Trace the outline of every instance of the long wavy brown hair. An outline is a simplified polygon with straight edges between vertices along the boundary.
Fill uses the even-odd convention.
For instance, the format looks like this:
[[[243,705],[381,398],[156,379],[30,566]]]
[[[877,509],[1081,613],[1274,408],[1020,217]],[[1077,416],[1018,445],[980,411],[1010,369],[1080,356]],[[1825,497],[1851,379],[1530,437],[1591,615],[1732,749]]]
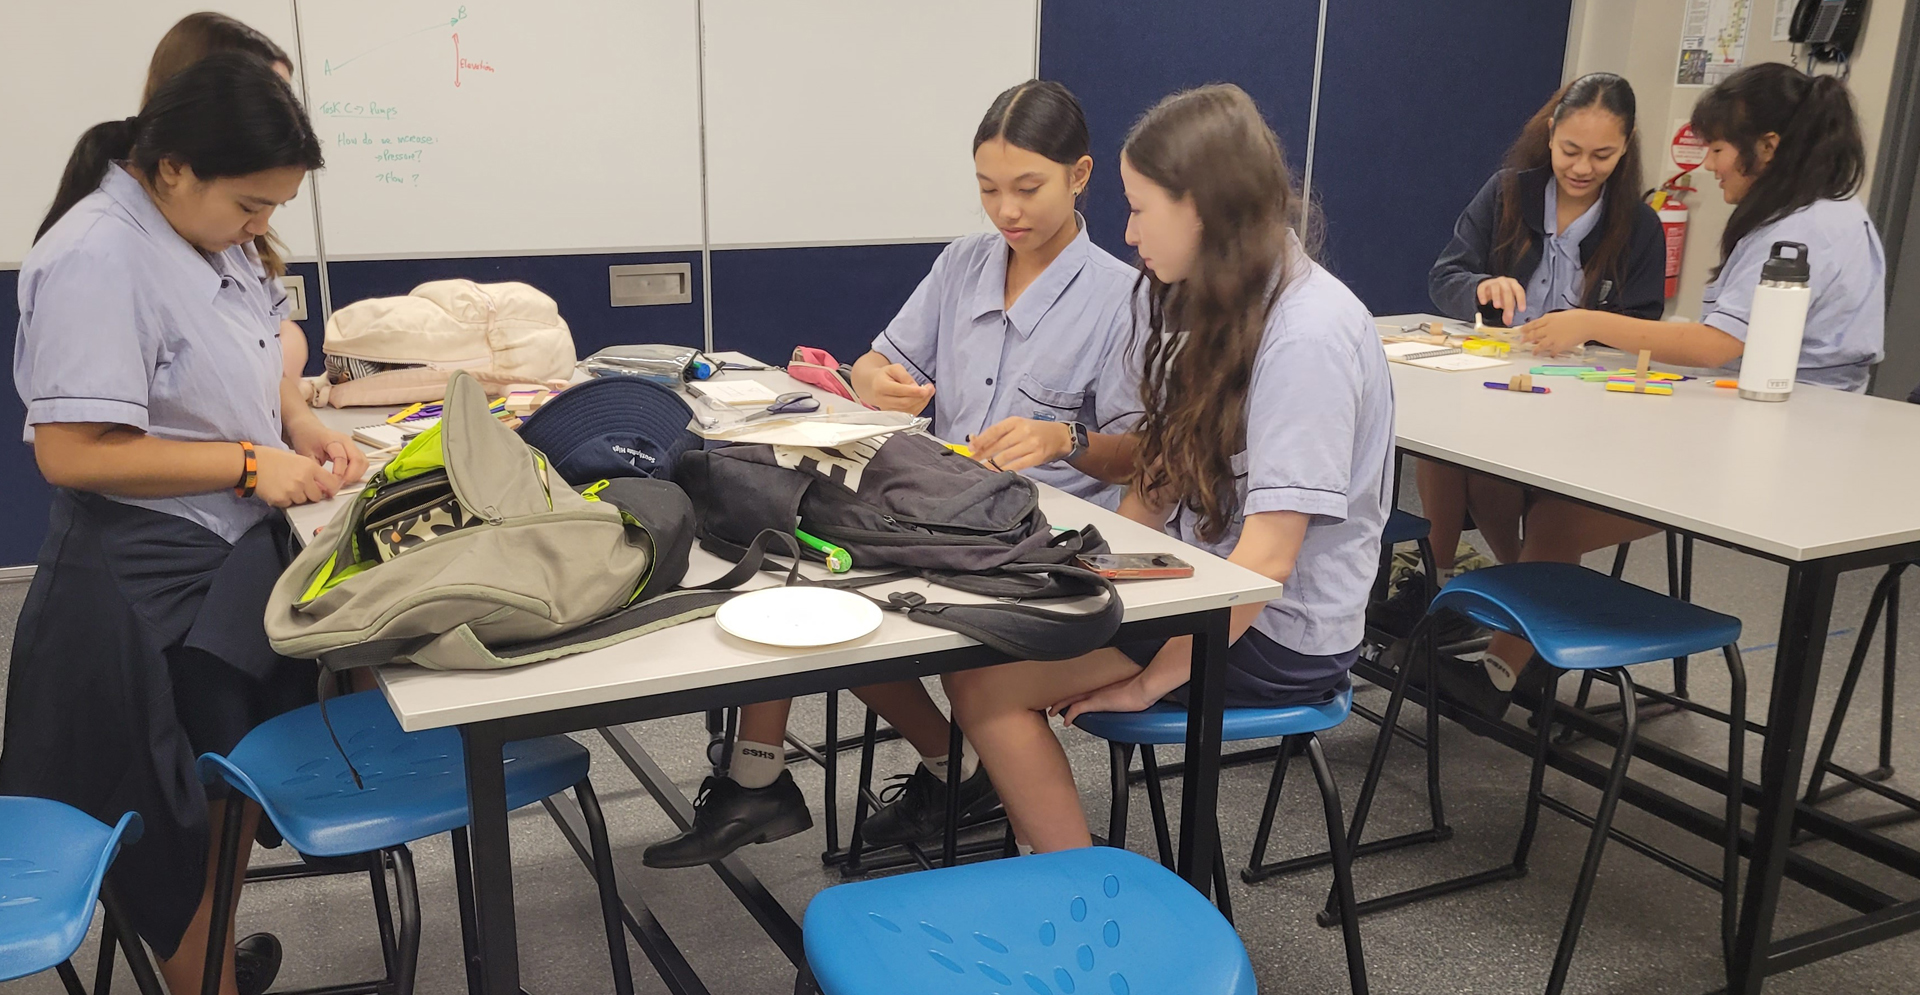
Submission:
[[[186,15],[162,37],[153,54],[141,100],[143,107],[165,81],[188,67],[217,52],[238,51],[253,55],[272,65],[283,65],[291,69],[293,62],[285,50],[261,32],[230,16],[205,11]],[[286,273],[285,247],[271,230],[254,239],[255,251],[269,276],[280,277]]]
[[[1249,386],[1268,315],[1282,293],[1291,266],[1288,222],[1297,214],[1297,198],[1279,140],[1250,97],[1237,86],[1218,83],[1167,96],[1134,125],[1121,151],[1129,166],[1177,199],[1191,198],[1202,226],[1198,252],[1188,276],[1177,284],[1163,283],[1142,267],[1148,310],[1142,393],[1147,411],[1136,427],[1141,452],[1131,484],[1153,505],[1177,504],[1199,515],[1201,537],[1213,542],[1226,532],[1238,508],[1232,456],[1244,447]]]
[[[1525,224],[1517,174],[1527,170],[1552,167],[1551,141],[1555,129],[1569,113],[1595,107],[1613,115],[1620,121],[1626,140],[1612,172],[1602,186],[1605,202],[1599,222],[1601,238],[1592,257],[1583,261],[1582,301],[1591,297],[1594,287],[1603,279],[1622,287],[1625,283],[1626,249],[1631,238],[1643,176],[1636,122],[1636,99],[1630,84],[1620,76],[1605,72],[1587,74],[1565,85],[1530,119],[1506,157],[1500,211],[1491,261],[1495,272],[1525,280],[1529,274],[1514,272],[1519,258],[1536,245],[1537,237]]]

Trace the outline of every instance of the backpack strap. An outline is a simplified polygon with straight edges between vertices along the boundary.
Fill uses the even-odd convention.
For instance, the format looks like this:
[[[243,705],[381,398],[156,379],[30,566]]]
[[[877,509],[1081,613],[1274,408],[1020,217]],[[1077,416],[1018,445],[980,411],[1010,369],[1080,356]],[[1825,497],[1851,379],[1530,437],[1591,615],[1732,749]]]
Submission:
[[[1109,644],[1117,633],[1124,616],[1124,604],[1111,580],[1076,566],[1028,563],[1025,567],[1035,573],[1060,573],[1105,594],[1102,606],[1096,611],[1059,610],[1016,602],[970,603],[933,603],[917,592],[892,592],[883,599],[867,596],[883,609],[903,612],[921,623],[961,633],[1015,659],[1050,660],[1072,659]],[[925,579],[942,584],[949,578],[929,574]]]
[[[741,592],[734,590],[765,568],[779,569],[767,559],[768,546],[783,546],[795,562],[787,569],[786,587],[806,583],[798,571],[798,547],[794,537],[769,529],[759,534],[738,563],[721,578],[697,587],[671,591],[624,608],[593,623],[544,639],[489,649],[465,624],[406,652],[405,659],[431,669],[460,670],[488,670],[514,667],[607,647],[649,633],[715,614],[721,605]]]

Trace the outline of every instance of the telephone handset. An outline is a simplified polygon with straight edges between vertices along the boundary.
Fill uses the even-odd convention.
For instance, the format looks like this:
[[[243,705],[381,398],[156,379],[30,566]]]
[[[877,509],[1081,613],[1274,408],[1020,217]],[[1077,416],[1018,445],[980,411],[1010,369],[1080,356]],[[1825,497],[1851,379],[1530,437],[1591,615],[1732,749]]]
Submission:
[[[1809,56],[1818,61],[1842,61],[1851,55],[1865,10],[1867,0],[1798,0],[1790,22],[1789,39],[1792,43],[1809,45]]]

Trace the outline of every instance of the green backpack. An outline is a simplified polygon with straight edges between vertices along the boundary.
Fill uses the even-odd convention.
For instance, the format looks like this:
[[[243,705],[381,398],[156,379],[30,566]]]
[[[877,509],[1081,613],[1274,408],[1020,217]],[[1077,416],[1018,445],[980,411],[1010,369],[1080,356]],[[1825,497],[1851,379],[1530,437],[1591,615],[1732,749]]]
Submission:
[[[285,571],[270,594],[264,625],[273,649],[288,657],[317,659],[331,671],[403,661],[444,670],[498,669],[594,649],[712,613],[761,565],[756,555],[711,586],[676,590],[685,573],[695,525],[692,504],[675,484],[647,479],[603,481],[578,494],[550,473],[546,459],[494,416],[479,382],[458,372],[450,382],[441,423],[416,437],[344,507]]]

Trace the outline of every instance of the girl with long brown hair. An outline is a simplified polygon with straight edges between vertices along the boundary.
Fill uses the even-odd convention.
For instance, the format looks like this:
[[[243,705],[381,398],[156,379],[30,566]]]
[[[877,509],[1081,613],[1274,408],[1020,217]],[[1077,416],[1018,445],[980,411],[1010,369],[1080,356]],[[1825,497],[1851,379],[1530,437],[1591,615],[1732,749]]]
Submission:
[[[1640,198],[1642,180],[1634,93],[1626,80],[1612,73],[1592,73],[1566,84],[1529,120],[1498,171],[1484,185],[1458,219],[1452,240],[1429,272],[1429,293],[1439,313],[1466,322],[1479,315],[1489,324],[1517,326],[1544,314],[1586,308],[1657,321],[1664,307],[1664,241],[1657,216]],[[1415,465],[1423,512],[1430,521],[1439,585],[1450,576],[1468,510],[1497,560],[1511,562],[1518,558],[1525,497],[1518,485],[1420,459]],[[1406,630],[1424,613],[1426,584],[1405,584],[1385,610],[1387,627]]]
[[[1354,294],[1309,257],[1289,227],[1298,203],[1278,140],[1250,98],[1236,86],[1214,85],[1169,96],[1137,122],[1123,147],[1121,173],[1131,211],[1126,238],[1140,253],[1146,313],[1142,419],[1134,430],[1139,456],[1121,512],[1287,585],[1282,599],[1233,609],[1226,696],[1229,706],[1270,706],[1326,701],[1345,690],[1364,630],[1364,611],[1388,511],[1393,412],[1392,387],[1370,314]],[[975,744],[1021,839],[1042,852],[1091,844],[1066,755],[1046,724],[1050,713],[1068,722],[1087,711],[1138,711],[1180,690],[1190,677],[1192,639],[1182,638],[1101,650],[1069,662],[1028,662],[948,675],[947,686],[961,725]]]

